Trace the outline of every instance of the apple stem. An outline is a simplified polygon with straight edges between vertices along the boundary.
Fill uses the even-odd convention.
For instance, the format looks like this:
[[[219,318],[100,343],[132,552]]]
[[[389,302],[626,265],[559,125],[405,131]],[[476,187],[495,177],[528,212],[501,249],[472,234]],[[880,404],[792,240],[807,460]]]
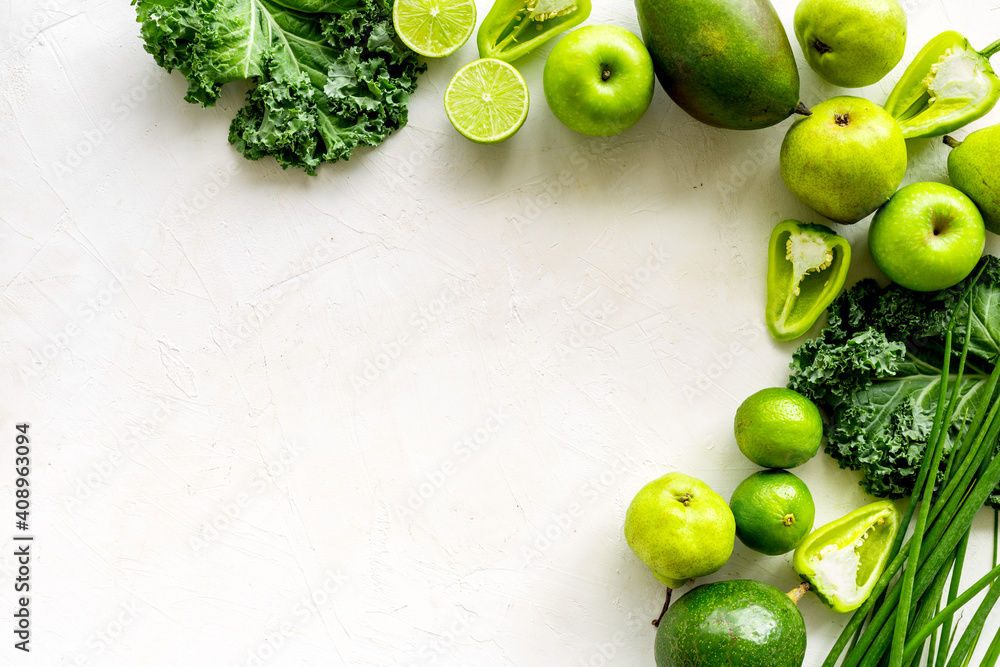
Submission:
[[[666,589],[666,598],[662,609],[659,615],[656,619],[651,622],[654,627],[658,627],[663,617],[667,611],[671,600],[672,589],[668,587]]]
[[[980,53],[984,58],[989,59],[995,54],[1000,51],[1000,40],[998,40],[992,44],[982,51]]]
[[[944,143],[951,148],[957,148],[962,142],[957,140],[950,136],[948,135],[943,137],[943,143]]]
[[[808,582],[802,582],[800,585],[785,595],[796,605],[797,605],[804,595],[809,590],[810,586]]]
[[[794,113],[802,115],[807,116],[811,115],[812,113],[810,109],[804,105],[804,103],[800,101],[796,107],[793,112]]]

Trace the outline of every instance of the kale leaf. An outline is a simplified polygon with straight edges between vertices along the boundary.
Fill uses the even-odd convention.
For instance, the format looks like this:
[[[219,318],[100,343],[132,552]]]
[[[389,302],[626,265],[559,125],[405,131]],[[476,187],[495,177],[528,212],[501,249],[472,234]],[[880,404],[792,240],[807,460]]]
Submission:
[[[863,472],[862,487],[875,496],[893,498],[909,495],[915,483],[937,405],[947,324],[958,307],[953,346],[950,388],[954,383],[958,357],[965,335],[968,307],[972,307],[969,353],[954,420],[949,429],[939,480],[963,423],[971,419],[978,396],[1000,352],[1000,259],[988,255],[980,263],[986,265],[967,302],[960,299],[972,278],[944,291],[929,293],[914,292],[893,284],[881,289],[873,280],[863,280],[839,296],[830,307],[827,326],[817,338],[804,342],[793,355],[788,386],[816,402],[828,416],[826,451],[844,467]],[[1000,506],[1000,487],[988,501]]]
[[[246,102],[230,126],[229,141],[250,160],[272,155],[283,168],[298,167],[313,175],[320,163],[348,159],[357,147],[378,144],[407,121],[407,105],[419,75],[427,68],[397,39],[392,25],[390,0],[133,0],[145,48],[166,71],[179,70],[190,84],[185,99],[206,106],[214,105],[225,83],[250,79],[253,83]]]

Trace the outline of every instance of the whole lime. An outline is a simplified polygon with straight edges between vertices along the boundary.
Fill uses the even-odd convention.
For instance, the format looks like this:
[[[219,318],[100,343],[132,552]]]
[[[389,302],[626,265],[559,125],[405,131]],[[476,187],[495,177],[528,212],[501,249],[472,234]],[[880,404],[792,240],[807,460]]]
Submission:
[[[762,467],[771,468],[793,468],[807,461],[816,454],[822,441],[823,429],[822,418],[816,404],[797,392],[780,386],[761,390],[748,397],[736,411],[734,428],[737,444],[745,456]]]
[[[656,579],[671,589],[680,587],[690,578],[708,575],[720,569],[732,554],[735,538],[735,523],[732,512],[723,498],[702,481],[678,472],[672,472],[648,483],[635,496],[627,510],[624,525],[624,534],[631,549],[652,571]]]
[[[752,580],[732,580],[717,582],[696,587],[677,600],[667,611],[657,629],[654,647],[656,667],[802,667],[806,648],[806,627],[800,612],[790,597],[773,586]]]
[[[814,501],[806,484],[795,475],[785,470],[771,469],[754,473],[741,482],[733,493],[730,503],[736,522],[736,536],[749,548],[768,555],[784,554],[794,549],[809,533],[812,527],[815,514]]]

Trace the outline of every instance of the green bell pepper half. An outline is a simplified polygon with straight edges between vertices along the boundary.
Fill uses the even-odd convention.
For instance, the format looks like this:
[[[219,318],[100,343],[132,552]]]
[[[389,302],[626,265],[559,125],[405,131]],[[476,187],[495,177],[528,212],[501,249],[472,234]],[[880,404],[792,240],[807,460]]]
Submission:
[[[583,22],[591,13],[591,0],[496,0],[477,32],[477,44],[480,58],[495,58],[508,62],[513,62],[527,54],[556,35]]]
[[[976,120],[989,112],[1000,98],[1000,81],[990,65],[989,58],[1000,49],[1000,40],[978,53],[961,34],[948,30],[929,41],[910,64],[891,92],[884,106],[885,110],[897,120],[905,138],[932,137],[943,135]]]
[[[837,612],[848,612],[860,607],[868,597],[885,568],[901,518],[894,504],[884,500],[869,504],[815,530],[802,541],[793,554],[793,568],[810,586],[823,602]]]
[[[851,249],[847,239],[838,235],[826,226],[800,222],[796,220],[785,220],[777,225],[771,233],[768,251],[767,292],[765,319],[772,336],[778,340],[790,340],[805,334],[821,316],[843,287],[851,259]]]

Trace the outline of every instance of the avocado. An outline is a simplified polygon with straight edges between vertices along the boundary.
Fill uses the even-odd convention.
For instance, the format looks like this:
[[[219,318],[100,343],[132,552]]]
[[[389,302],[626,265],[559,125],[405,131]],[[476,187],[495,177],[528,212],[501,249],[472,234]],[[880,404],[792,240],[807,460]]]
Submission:
[[[953,148],[948,157],[948,172],[953,185],[971,199],[981,212],[986,230],[1000,235],[1000,125],[994,125],[971,133],[964,141],[960,142],[946,136],[944,142]]]
[[[658,625],[654,647],[656,667],[802,667],[806,646],[806,630],[802,616],[791,598],[773,586],[752,580],[731,580],[697,586],[670,606]]]
[[[764,128],[780,122],[797,110],[807,113],[804,107],[799,107],[799,75],[787,34],[769,0],[635,0],[642,37],[651,55],[658,80],[674,102],[697,120],[718,127],[743,130]]]

